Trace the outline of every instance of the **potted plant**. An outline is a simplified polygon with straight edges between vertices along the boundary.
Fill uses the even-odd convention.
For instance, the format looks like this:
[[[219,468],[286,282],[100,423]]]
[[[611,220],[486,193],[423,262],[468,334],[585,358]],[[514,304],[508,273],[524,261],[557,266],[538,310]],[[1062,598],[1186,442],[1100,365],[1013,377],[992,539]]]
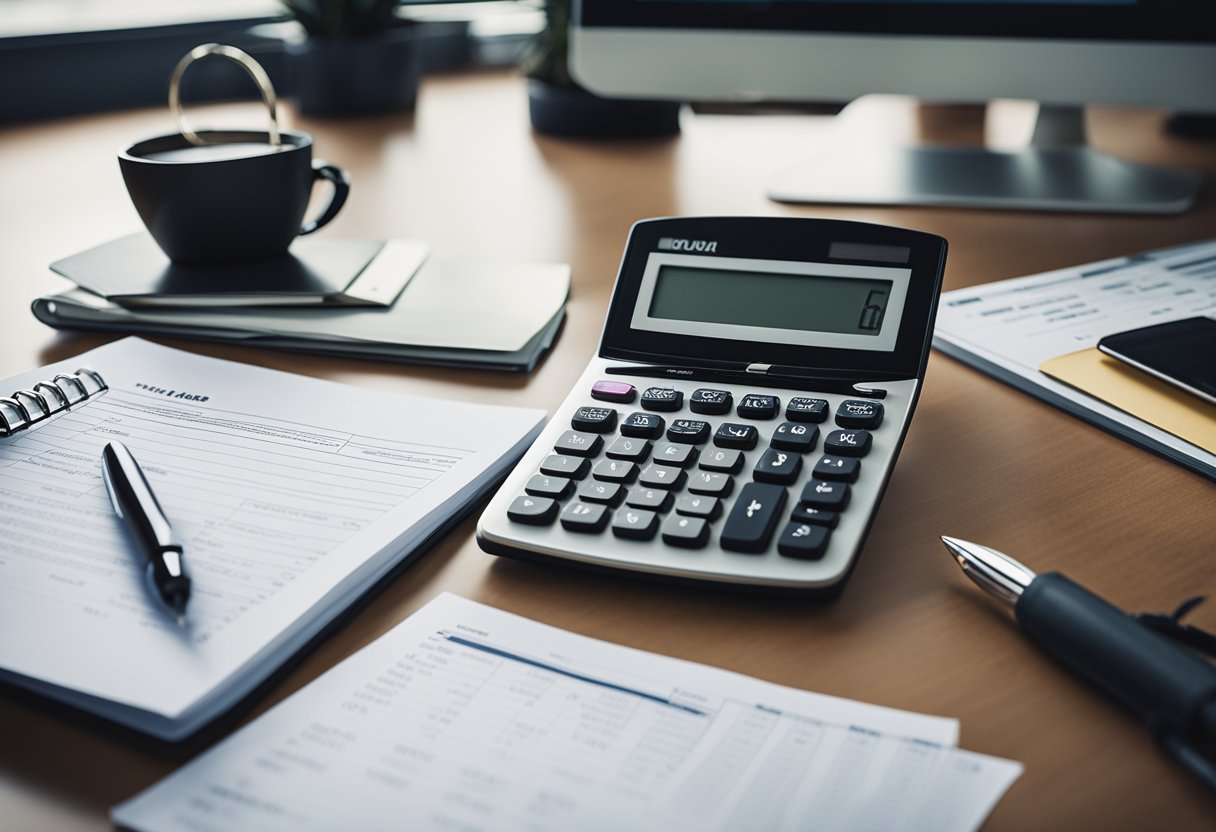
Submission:
[[[299,112],[305,115],[338,116],[413,111],[421,68],[421,47],[412,24],[397,16],[398,0],[282,0],[283,5],[305,31],[305,40],[290,45],[292,90]]]
[[[571,77],[568,61],[568,31],[570,19],[570,0],[544,0],[546,25],[533,42],[522,63],[522,68],[528,80],[529,110],[533,128],[543,134],[566,137],[648,137],[673,135],[679,132],[679,102],[650,100],[601,98],[584,89]]]

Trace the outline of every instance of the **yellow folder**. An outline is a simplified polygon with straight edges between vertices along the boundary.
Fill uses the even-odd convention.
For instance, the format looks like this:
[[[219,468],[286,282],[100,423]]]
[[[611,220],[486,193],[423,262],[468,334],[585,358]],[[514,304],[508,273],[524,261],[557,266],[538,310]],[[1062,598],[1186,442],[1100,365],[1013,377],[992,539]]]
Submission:
[[[1105,355],[1094,347],[1049,359],[1040,364],[1039,371],[1212,453],[1216,453],[1216,405],[1169,384],[1151,375]]]

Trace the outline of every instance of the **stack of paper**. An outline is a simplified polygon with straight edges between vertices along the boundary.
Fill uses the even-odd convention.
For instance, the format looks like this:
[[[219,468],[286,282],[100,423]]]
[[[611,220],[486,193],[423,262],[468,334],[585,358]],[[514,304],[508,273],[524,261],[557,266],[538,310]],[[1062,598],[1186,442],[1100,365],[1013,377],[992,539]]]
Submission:
[[[1212,406],[1136,370],[1119,367],[1095,348],[1101,337],[1132,329],[1202,315],[1216,318],[1216,241],[1207,241],[951,291],[941,296],[933,342],[936,348],[991,375],[1207,477],[1216,480],[1216,427]]]
[[[582,637],[444,594],[407,620],[184,768],[112,811],[116,824],[145,832],[352,830],[620,830],[666,832],[673,830],[873,830],[877,832],[956,832],[976,829],[1022,770],[1020,764],[956,749],[958,723],[786,688],[740,675]]]
[[[540,429],[543,412],[398,396],[189,354],[130,338],[3,383],[6,393],[86,364],[105,378],[110,390],[0,442],[0,677],[165,739],[185,737],[244,697],[369,588],[464,514],[511,466]],[[183,630],[153,602],[144,586],[140,555],[110,506],[101,477],[100,450],[112,438],[122,440],[137,457],[182,543],[194,586]]]

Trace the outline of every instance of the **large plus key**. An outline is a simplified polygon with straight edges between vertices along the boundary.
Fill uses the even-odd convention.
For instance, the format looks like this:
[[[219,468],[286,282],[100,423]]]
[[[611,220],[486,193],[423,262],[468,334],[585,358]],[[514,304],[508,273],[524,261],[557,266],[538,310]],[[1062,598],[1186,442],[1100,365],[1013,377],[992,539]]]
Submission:
[[[725,549],[744,552],[761,552],[766,549],[771,538],[778,518],[784,507],[787,496],[785,487],[777,485],[751,482],[743,487],[725,523],[720,540],[721,546]]]

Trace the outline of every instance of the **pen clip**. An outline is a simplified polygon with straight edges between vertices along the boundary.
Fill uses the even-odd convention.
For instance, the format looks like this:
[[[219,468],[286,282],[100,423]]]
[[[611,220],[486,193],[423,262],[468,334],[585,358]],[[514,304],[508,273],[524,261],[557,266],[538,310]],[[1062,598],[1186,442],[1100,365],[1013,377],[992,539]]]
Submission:
[[[1197,627],[1182,624],[1182,618],[1205,601],[1205,596],[1195,596],[1183,602],[1172,614],[1152,613],[1138,613],[1133,616],[1145,626],[1177,642],[1209,657],[1216,657],[1216,635]]]

